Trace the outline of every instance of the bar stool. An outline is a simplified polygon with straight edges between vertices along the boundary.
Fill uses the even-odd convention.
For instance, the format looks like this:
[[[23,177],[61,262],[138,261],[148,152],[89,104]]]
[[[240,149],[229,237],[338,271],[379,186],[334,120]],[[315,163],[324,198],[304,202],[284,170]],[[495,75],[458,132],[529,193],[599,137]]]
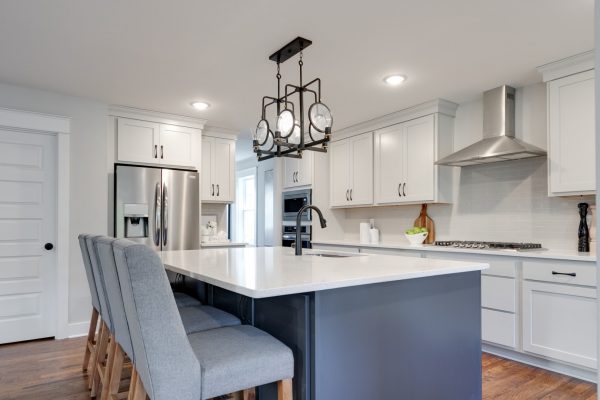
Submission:
[[[182,400],[203,400],[243,390],[248,394],[257,386],[277,381],[280,400],[292,400],[291,387],[294,367],[292,351],[282,343],[265,332],[248,325],[240,325],[208,330],[187,335],[161,262],[157,255],[147,247],[124,240],[112,243],[133,350],[135,355],[134,364],[137,374],[135,388],[135,398],[142,399],[148,394],[151,400],[177,399]]]
[[[96,286],[86,241],[87,234],[80,234],[78,238],[90,292],[92,304],[92,311],[84,355],[84,356],[82,369],[85,373],[90,365],[90,359],[93,359],[96,349],[97,338],[96,337],[98,324],[100,305]],[[88,377],[88,388],[91,389],[93,379],[95,363],[92,363],[92,370]]]
[[[110,347],[106,366],[109,372],[108,384],[102,387],[102,400],[117,396],[124,367],[127,365],[127,358],[134,360],[129,329],[125,313],[119,278],[113,252],[113,243],[120,242],[114,238],[104,237],[94,237],[92,240],[96,256],[97,255],[103,281],[103,285],[106,289],[106,296],[110,310],[113,328],[113,340]],[[240,321],[237,317],[213,307],[202,305],[177,308],[181,317],[185,322],[185,331],[190,333],[227,326],[239,325]],[[135,370],[131,373],[135,376]]]

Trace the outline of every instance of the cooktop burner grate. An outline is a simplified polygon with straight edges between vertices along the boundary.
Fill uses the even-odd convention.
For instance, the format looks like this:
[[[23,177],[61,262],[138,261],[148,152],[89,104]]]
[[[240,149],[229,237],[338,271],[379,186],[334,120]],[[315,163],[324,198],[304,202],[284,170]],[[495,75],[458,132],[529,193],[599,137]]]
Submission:
[[[437,241],[433,244],[437,246],[461,248],[483,249],[500,250],[531,250],[542,249],[542,245],[538,243],[530,243],[508,242],[496,242],[474,241]]]

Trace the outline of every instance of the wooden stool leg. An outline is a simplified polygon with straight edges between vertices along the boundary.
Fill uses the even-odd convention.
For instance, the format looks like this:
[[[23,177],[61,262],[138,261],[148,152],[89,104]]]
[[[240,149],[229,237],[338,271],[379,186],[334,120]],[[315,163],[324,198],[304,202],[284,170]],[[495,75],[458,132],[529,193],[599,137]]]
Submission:
[[[107,361],[106,365],[104,369],[102,385],[101,400],[107,400],[109,395],[109,388],[111,381],[112,377],[112,369],[117,345],[115,340],[114,335],[110,334],[110,342],[108,348],[108,354]]]
[[[95,343],[95,337],[97,329],[98,315],[98,311],[93,307],[91,316],[89,329],[87,338],[83,364],[82,368],[84,372],[88,370],[91,354],[90,343],[93,350]]]
[[[292,387],[292,380],[290,379],[286,379],[277,382],[278,392],[278,400],[293,400]]]
[[[100,327],[96,336],[95,344],[93,348],[93,352],[91,358],[90,370],[88,373],[88,388],[91,389],[93,388],[93,384],[96,373],[97,362],[98,356],[98,346],[101,340],[101,337],[103,333],[103,329],[104,324],[102,320],[100,320]]]
[[[101,332],[97,347],[96,356],[95,369],[93,379],[91,396],[94,397],[98,394],[98,392],[100,381],[100,368],[101,364],[105,361],[109,339],[109,331],[106,325],[103,320],[101,328]]]
[[[136,374],[136,380],[135,391],[133,400],[146,400],[147,396],[147,394],[143,386],[143,384],[138,374]]]
[[[110,374],[110,378],[108,386],[108,394],[107,398],[111,399],[118,394],[121,380],[122,376],[124,360],[124,353],[120,345],[116,344],[114,358]]]
[[[256,396],[255,395],[255,388],[251,388],[243,391],[243,400],[255,400]]]
[[[127,400],[133,400],[135,395],[136,384],[138,379],[137,374],[137,370],[133,366],[130,379],[130,383],[128,395]]]

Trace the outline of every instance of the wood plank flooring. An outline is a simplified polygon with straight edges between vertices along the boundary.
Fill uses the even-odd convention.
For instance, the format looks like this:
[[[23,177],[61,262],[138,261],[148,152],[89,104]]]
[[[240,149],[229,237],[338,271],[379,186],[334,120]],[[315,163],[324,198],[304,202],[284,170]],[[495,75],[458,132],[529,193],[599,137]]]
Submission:
[[[43,399],[80,400],[89,399],[85,374],[80,370],[85,342],[83,338],[56,341],[52,340],[44,340],[0,346],[0,400],[39,400]],[[491,355],[484,354],[482,362],[483,366],[483,399],[490,400],[596,400],[596,386],[590,383],[515,362]]]

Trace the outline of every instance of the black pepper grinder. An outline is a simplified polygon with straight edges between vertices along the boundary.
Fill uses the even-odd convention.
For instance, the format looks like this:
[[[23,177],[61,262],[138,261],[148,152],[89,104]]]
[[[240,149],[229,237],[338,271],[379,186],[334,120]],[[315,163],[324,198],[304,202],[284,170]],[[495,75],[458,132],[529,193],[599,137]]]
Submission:
[[[580,217],[580,222],[578,232],[578,252],[590,252],[590,238],[589,231],[586,218],[587,217],[588,203],[579,203],[578,205]]]

